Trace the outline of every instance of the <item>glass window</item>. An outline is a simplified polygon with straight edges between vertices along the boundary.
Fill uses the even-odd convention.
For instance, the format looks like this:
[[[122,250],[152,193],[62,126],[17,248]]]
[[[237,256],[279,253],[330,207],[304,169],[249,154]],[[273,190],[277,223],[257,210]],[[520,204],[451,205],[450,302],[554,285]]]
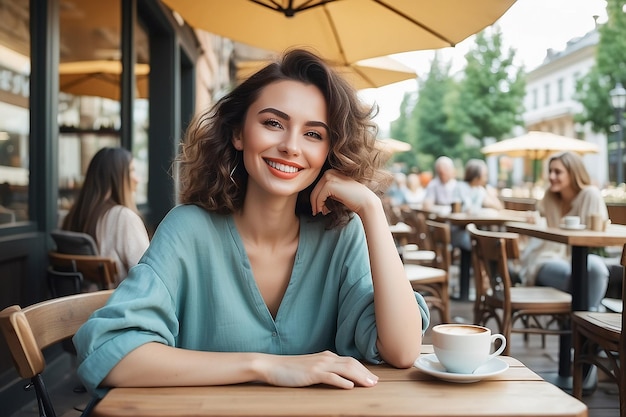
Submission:
[[[135,162],[135,167],[139,181],[136,193],[136,202],[138,205],[147,203],[148,170],[149,152],[148,140],[149,118],[149,102],[148,98],[149,88],[149,66],[150,58],[149,53],[148,36],[146,30],[138,22],[135,26],[135,37],[137,56],[137,61],[135,70],[136,74],[136,84],[137,88],[134,105],[133,136],[132,152]]]
[[[6,227],[17,221],[28,221],[29,153],[29,94],[30,58],[29,8],[29,0],[0,0],[0,81],[0,227]]]
[[[564,80],[563,78],[559,78],[557,82],[557,100],[558,102],[562,102],[564,99]]]

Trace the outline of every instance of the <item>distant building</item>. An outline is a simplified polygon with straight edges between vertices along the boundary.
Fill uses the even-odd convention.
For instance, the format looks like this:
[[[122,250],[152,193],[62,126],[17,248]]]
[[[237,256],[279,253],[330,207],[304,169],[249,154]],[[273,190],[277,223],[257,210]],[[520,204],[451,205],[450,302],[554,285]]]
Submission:
[[[599,31],[595,29],[581,37],[570,40],[564,50],[556,51],[549,49],[542,64],[528,73],[525,100],[525,111],[523,118],[526,130],[545,131],[565,136],[581,139],[597,144],[600,150],[598,154],[584,156],[585,164],[593,180],[600,186],[604,186],[608,181],[608,167],[607,140],[605,135],[593,132],[590,126],[574,123],[574,115],[582,112],[582,105],[573,98],[575,93],[577,80],[588,72],[594,64],[597,45],[599,41]],[[532,172],[530,161],[526,161],[524,173]]]

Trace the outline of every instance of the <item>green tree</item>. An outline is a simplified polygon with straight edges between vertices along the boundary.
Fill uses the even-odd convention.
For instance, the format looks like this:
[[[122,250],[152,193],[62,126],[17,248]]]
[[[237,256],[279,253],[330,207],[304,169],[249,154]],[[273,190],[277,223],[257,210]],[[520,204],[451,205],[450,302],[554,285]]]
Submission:
[[[419,91],[418,100],[413,110],[411,118],[412,122],[407,125],[415,127],[415,136],[414,143],[416,152],[433,156],[447,155],[454,157],[461,138],[457,131],[449,129],[448,115],[445,111],[445,97],[454,89],[455,83],[450,74],[450,63],[441,61],[437,52],[431,64],[429,72],[425,77],[419,79]]]
[[[608,21],[599,28],[600,38],[596,52],[596,62],[589,72],[577,82],[575,98],[582,104],[583,111],[574,118],[581,123],[590,123],[592,128],[595,132],[600,132],[608,135],[611,131],[611,127],[615,122],[615,116],[610,101],[610,90],[619,82],[626,86],[626,15],[623,11],[626,0],[607,0],[607,11]]]
[[[413,147],[412,151],[397,153],[393,155],[390,161],[404,164],[409,172],[413,168],[418,166],[416,155],[414,151],[413,129],[408,126],[412,126],[411,116],[411,112],[415,104],[416,94],[413,92],[408,92],[404,94],[400,107],[400,113],[399,117],[390,123],[390,134],[391,138],[406,142],[412,145]]]
[[[502,34],[497,26],[492,31],[488,30],[481,31],[476,37],[475,45],[465,56],[467,61],[457,100],[451,106],[450,128],[456,131],[466,133],[479,140],[481,145],[484,145],[484,138],[490,138],[501,139],[515,127],[522,124],[523,100],[525,93],[525,80],[523,76],[523,68],[518,68],[514,65],[515,51],[512,47],[505,51],[502,42]]]

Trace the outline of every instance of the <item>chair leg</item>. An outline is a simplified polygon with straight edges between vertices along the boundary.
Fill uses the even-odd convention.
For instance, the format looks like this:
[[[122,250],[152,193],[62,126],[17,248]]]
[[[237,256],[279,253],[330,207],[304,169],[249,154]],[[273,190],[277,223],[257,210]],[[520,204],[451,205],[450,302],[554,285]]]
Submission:
[[[35,389],[40,411],[41,417],[56,417],[56,414],[53,408],[52,403],[47,390],[44,383],[42,376],[39,374],[30,379]]]
[[[579,332],[575,323],[572,323],[572,330],[574,353],[572,370],[573,382],[573,388],[572,395],[579,400],[582,399],[582,384],[583,374],[582,363],[580,360],[582,355],[584,354],[582,350],[584,347],[584,336]]]

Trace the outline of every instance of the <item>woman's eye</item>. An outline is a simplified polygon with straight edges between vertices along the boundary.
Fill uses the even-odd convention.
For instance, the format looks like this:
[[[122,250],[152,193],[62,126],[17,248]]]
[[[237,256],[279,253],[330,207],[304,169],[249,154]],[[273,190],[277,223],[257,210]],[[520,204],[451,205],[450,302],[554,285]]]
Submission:
[[[323,139],[321,134],[318,134],[320,133],[313,131],[309,131],[311,132],[306,132],[305,135],[308,136],[312,137],[316,139],[321,140]]]
[[[280,122],[274,119],[269,119],[265,121],[264,120],[263,125],[274,127],[277,128],[282,128],[282,126]]]

